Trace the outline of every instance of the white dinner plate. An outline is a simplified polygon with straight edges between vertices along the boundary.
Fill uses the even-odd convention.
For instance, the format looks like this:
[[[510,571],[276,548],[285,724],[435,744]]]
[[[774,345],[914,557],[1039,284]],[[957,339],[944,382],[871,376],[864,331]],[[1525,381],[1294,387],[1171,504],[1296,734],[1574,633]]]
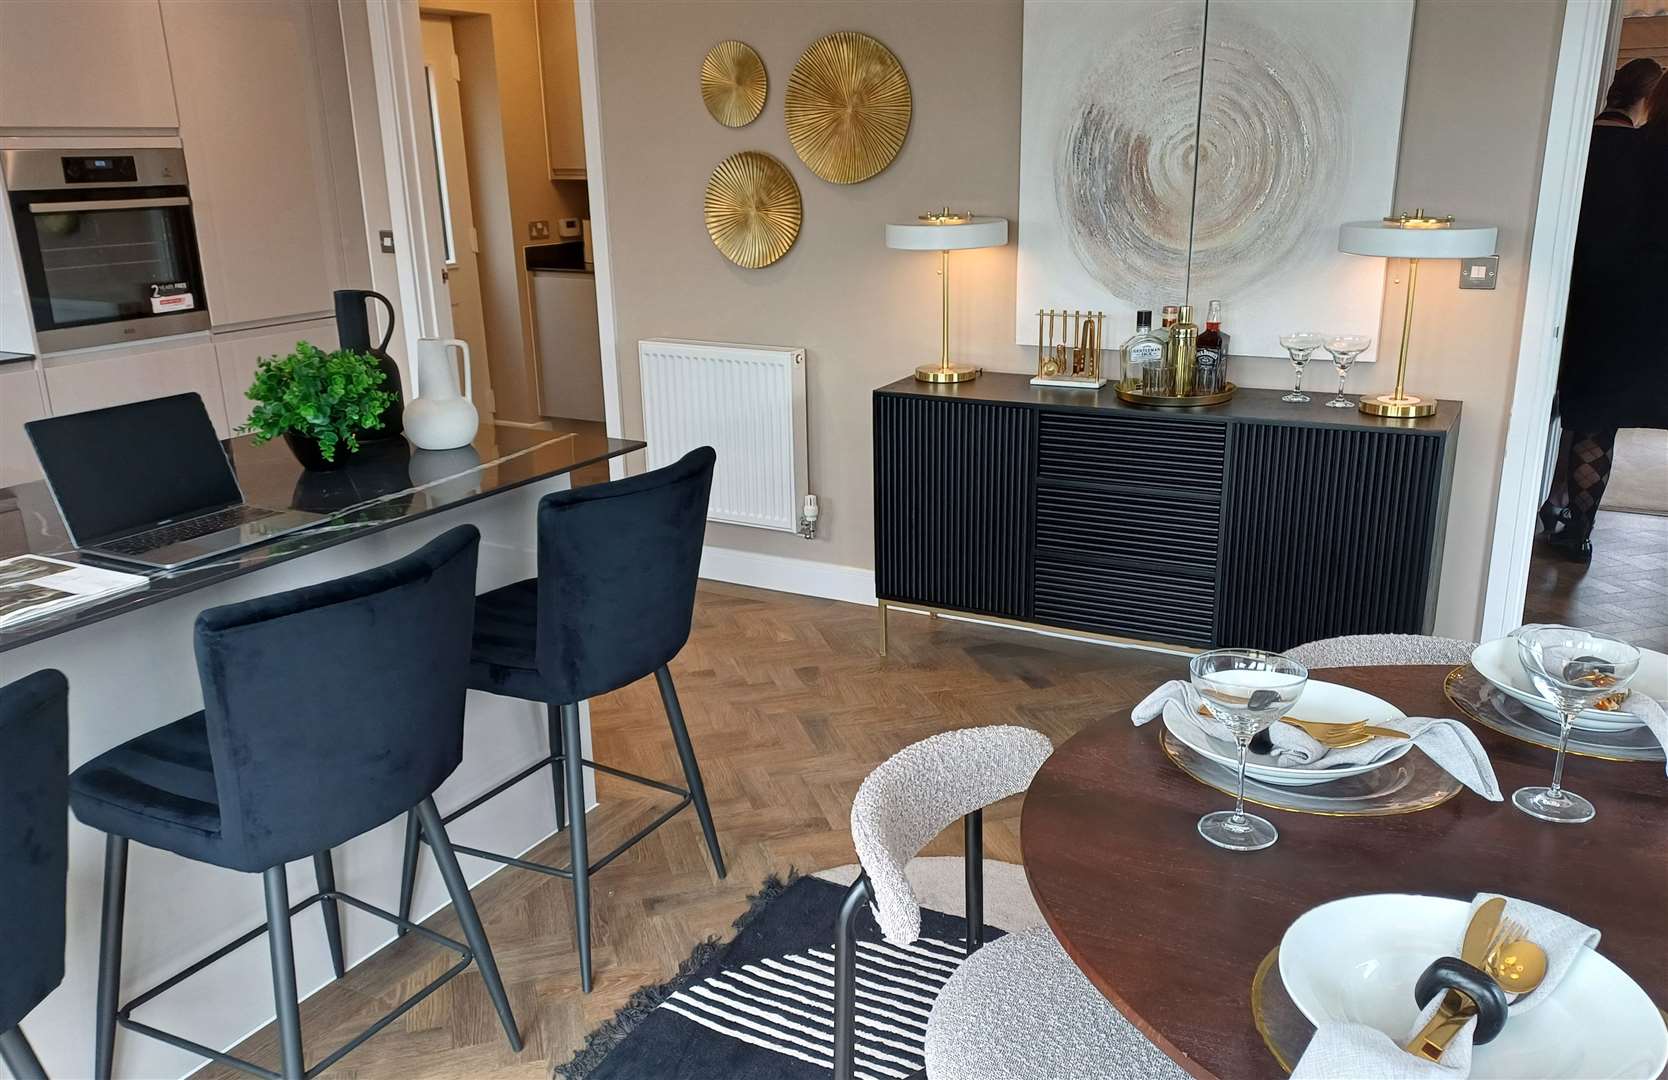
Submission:
[[[1279,946],[1279,973],[1293,1002],[1313,1024],[1336,1021],[1366,1024],[1399,1041],[1409,1035],[1419,1011],[1412,992],[1419,975],[1433,959],[1456,952],[1470,912],[1467,901],[1408,894],[1380,894],[1344,898],[1309,910],[1290,925]],[[1668,1027],[1646,993],[1608,958],[1590,950],[1582,952],[1551,995],[1529,1012],[1513,1011],[1501,1035],[1475,1050],[1471,1077],[1476,1080],[1655,1078],[1668,1062]]]
[[[1559,719],[1559,714],[1534,688],[1522,665],[1515,641],[1510,636],[1483,643],[1474,650],[1471,661],[1474,667],[1491,683],[1510,696],[1526,704],[1541,714],[1555,720]],[[1630,687],[1660,702],[1668,700],[1668,654],[1640,648],[1641,663]],[[1624,730],[1642,726],[1642,721],[1627,710],[1625,701],[1622,708],[1614,711],[1586,710],[1572,723],[1573,727],[1591,730],[1610,731]]]
[[[1288,714],[1310,721],[1341,724],[1362,720],[1374,723],[1404,718],[1405,714],[1394,706],[1370,694],[1342,685],[1310,680]],[[1321,769],[1300,769],[1276,765],[1273,754],[1247,753],[1247,777],[1272,785],[1290,787],[1310,786],[1368,772],[1405,755],[1411,748],[1411,742],[1403,741],[1372,762]],[[1186,746],[1231,770],[1237,770],[1237,747],[1231,738],[1207,736],[1191,725],[1176,725],[1165,718],[1166,729]]]

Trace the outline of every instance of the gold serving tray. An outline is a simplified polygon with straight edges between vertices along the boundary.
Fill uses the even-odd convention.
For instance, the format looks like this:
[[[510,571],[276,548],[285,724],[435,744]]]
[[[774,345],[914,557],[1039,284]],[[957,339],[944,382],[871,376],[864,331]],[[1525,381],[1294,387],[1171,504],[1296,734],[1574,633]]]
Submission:
[[[1213,394],[1182,396],[1156,395],[1128,388],[1121,383],[1116,386],[1117,397],[1128,403],[1161,407],[1187,407],[1210,406],[1221,404],[1231,399],[1237,391],[1237,385],[1229,381],[1222,391]]]

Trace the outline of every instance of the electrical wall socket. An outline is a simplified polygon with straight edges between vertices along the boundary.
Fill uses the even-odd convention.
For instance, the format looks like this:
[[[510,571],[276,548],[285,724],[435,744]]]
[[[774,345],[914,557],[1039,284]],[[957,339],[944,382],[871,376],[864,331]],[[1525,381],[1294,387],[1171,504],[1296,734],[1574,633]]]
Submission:
[[[581,236],[581,224],[578,218],[570,217],[558,220],[558,235],[563,238],[572,238]]]
[[[550,238],[550,226],[548,220],[536,220],[528,222],[529,239],[541,240]]]

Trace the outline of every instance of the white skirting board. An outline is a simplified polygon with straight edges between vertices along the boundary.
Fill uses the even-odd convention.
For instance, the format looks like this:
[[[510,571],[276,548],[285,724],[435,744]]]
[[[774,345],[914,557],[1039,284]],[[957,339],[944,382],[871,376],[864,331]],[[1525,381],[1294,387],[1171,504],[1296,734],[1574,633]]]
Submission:
[[[858,567],[742,551],[708,545],[703,548],[700,576],[704,579],[868,606],[877,606],[873,571]],[[1159,644],[1120,643],[1076,634],[1070,631],[992,622],[975,616],[942,613],[941,618],[1007,628],[1035,634],[1116,648],[1125,648],[1183,656],[1192,655],[1196,650]],[[907,603],[892,602],[897,612],[916,611]]]

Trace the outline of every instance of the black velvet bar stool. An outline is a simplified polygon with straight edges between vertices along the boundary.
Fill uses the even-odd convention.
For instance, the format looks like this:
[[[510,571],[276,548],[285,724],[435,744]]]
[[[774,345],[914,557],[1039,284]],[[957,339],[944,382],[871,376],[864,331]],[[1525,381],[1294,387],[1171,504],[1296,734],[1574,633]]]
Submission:
[[[0,1060],[17,1080],[44,1080],[46,1073],[18,1024],[63,980],[67,852],[67,684],[62,673],[47,668],[0,688],[0,937],[6,942],[4,966],[0,968]]]
[[[545,703],[551,754],[442,819],[448,823],[550,765],[558,828],[571,828],[571,866],[562,868],[460,845],[456,851],[573,881],[582,990],[591,991],[589,877],[693,802],[718,878],[726,873],[702,779],[668,667],[690,635],[715,452],[702,446],[671,465],[630,478],[546,495],[537,510],[538,576],[487,592],[477,599],[470,687],[495,694]],[[656,677],[688,790],[582,758],[579,702],[619,689],[652,673]],[[591,862],[587,842],[583,772],[587,767],[675,795],[680,801],[607,854]],[[409,816],[400,915],[409,918],[416,866],[417,834]]]
[[[102,1080],[111,1075],[116,1025],[259,1075],[279,1074],[133,1019],[133,1011],[264,932],[269,940],[284,1080],[315,1076],[475,962],[514,1050],[523,1046],[483,928],[431,795],[460,763],[479,532],[461,525],[393,563],[336,580],[205,611],[196,619],[195,649],[205,709],[108,750],[70,776],[70,802],[79,820],[107,833],[94,1072]],[[339,904],[347,904],[459,953],[455,965],[361,1034],[306,1069],[289,919],[316,901],[321,906],[336,972],[343,973]],[[267,922],[120,1006],[119,1000],[128,845],[131,840],[197,861],[264,877]],[[421,821],[464,930],[468,945],[442,937],[336,889],[330,849],[409,811]],[[317,893],[291,906],[285,863],[311,857],[317,877]]]

